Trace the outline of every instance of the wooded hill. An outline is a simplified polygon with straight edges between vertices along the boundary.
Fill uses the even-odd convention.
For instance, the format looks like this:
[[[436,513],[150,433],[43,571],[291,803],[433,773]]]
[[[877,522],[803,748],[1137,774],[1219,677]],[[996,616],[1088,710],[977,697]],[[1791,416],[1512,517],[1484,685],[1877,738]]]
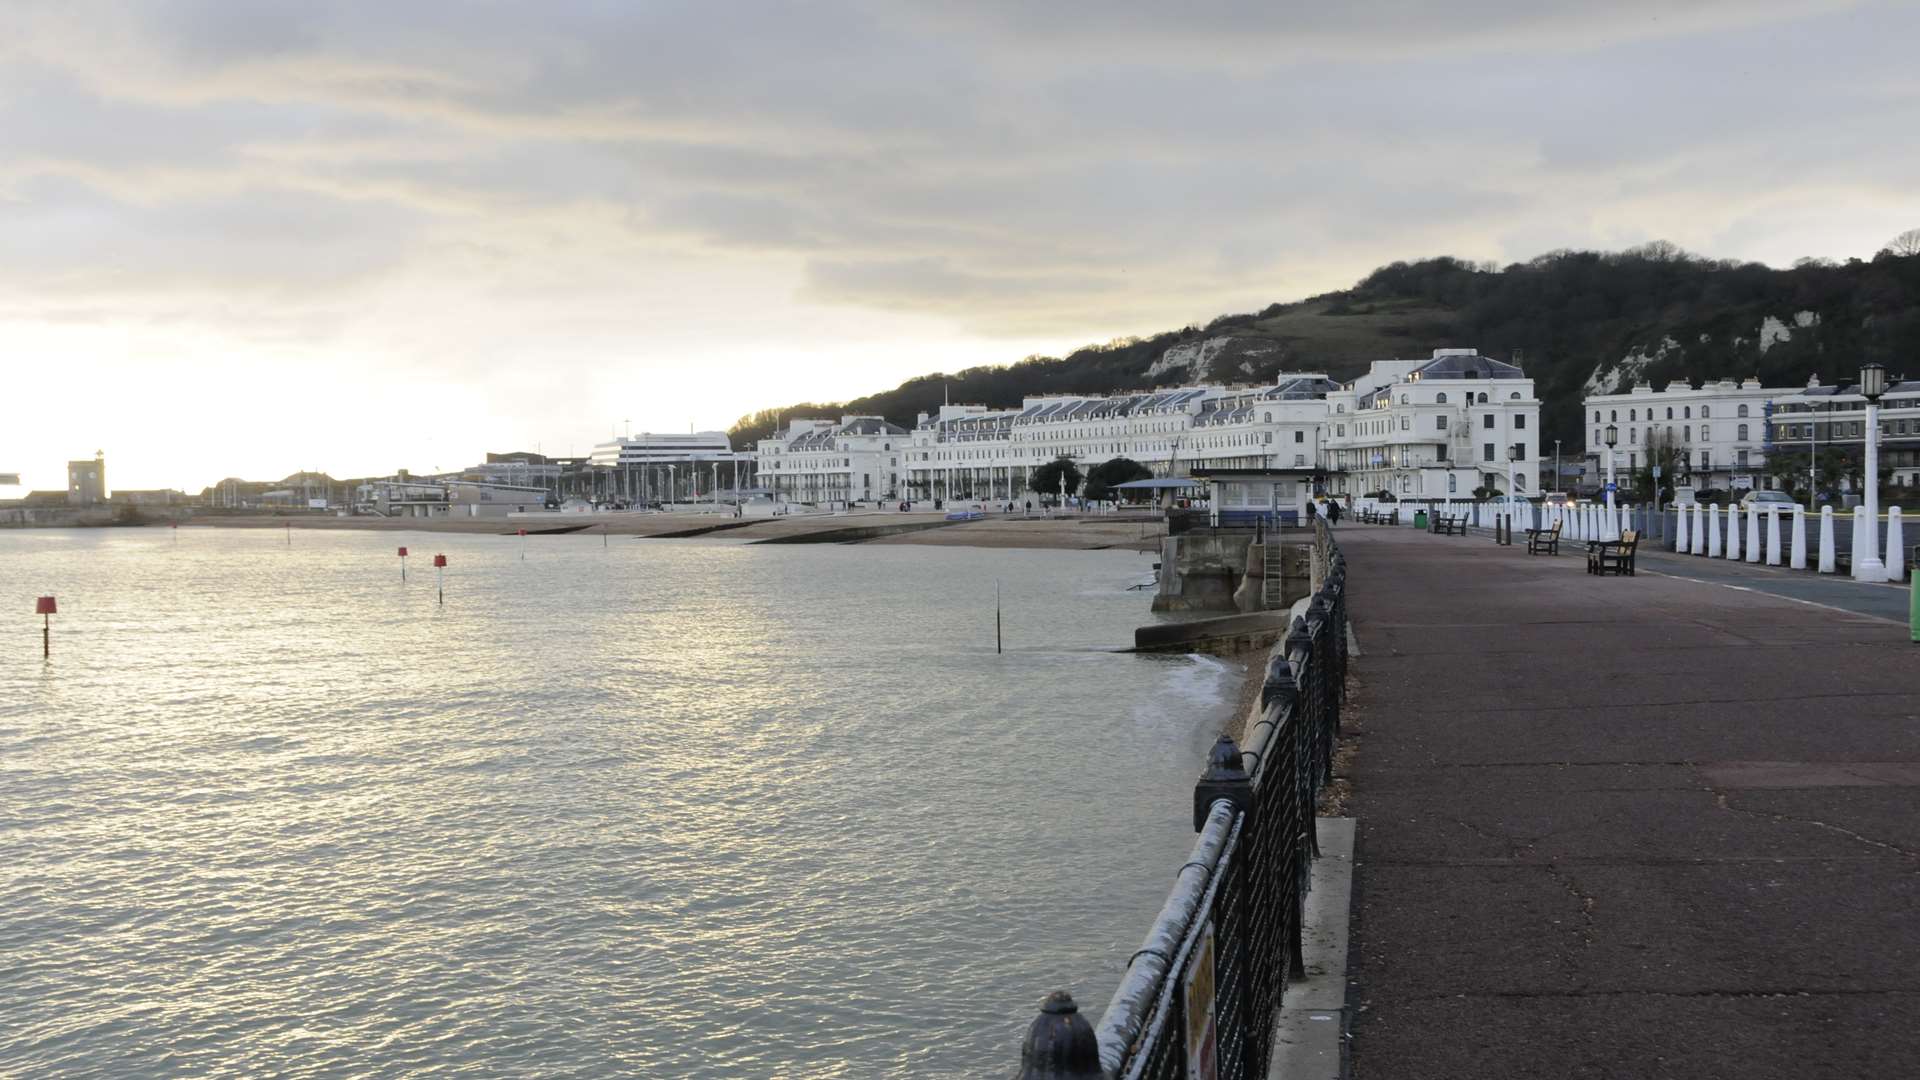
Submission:
[[[1543,437],[1584,447],[1578,404],[1589,386],[1615,379],[1622,390],[1641,378],[1659,388],[1674,380],[1756,377],[1770,386],[1802,386],[1813,373],[1829,384],[1849,382],[1868,358],[1887,364],[1891,374],[1920,376],[1920,231],[1914,229],[1869,260],[1803,260],[1788,269],[1696,257],[1662,241],[1617,253],[1558,251],[1503,267],[1443,257],[1384,265],[1349,289],[1154,335],[1081,348],[1069,355],[916,377],[893,389],[842,403],[801,403],[743,416],[730,432],[741,447],[794,417],[878,414],[911,427],[918,412],[936,410],[943,399],[1009,408],[1028,395],[1146,389],[1199,381],[1263,383],[1281,371],[1324,371],[1337,380],[1359,376],[1373,359],[1426,357],[1434,347],[1468,347],[1522,364],[1543,400]]]

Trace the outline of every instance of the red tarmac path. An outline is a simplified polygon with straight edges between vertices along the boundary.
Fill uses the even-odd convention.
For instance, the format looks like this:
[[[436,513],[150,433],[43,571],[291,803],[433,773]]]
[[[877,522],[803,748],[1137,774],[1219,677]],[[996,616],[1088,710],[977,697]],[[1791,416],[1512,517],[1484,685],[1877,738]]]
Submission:
[[[1482,537],[1444,538],[1403,528],[1342,526],[1357,644],[1352,812],[1358,819],[1349,1005],[1353,1075],[1360,1080],[1525,1077],[1920,1077],[1920,649],[1895,622],[1672,577],[1591,578],[1578,558],[1535,558]]]

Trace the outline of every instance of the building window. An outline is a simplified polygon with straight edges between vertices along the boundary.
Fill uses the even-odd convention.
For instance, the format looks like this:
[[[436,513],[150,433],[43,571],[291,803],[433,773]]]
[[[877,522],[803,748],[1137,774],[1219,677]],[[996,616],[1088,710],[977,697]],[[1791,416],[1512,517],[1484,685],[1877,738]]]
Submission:
[[[1610,422],[1614,422],[1617,423],[1618,417],[1617,410],[1610,410]]]
[[[1495,443],[1483,443],[1483,461],[1491,462],[1495,460]]]
[[[1303,467],[1306,463],[1306,459],[1304,454],[1296,454],[1294,457],[1294,463],[1296,467]]]
[[[1436,417],[1436,430],[1443,432],[1448,431],[1448,419],[1445,415]]]
[[[1440,392],[1436,394],[1435,401],[1438,404],[1447,404],[1447,396],[1445,392]]]
[[[1491,414],[1485,414],[1483,417],[1483,428],[1492,430],[1495,426],[1495,417]]]
[[[1481,393],[1477,395],[1477,402],[1483,404],[1488,402],[1488,395],[1485,393]]]
[[[1526,416],[1523,414],[1518,414],[1513,417],[1513,427],[1517,430],[1522,430],[1526,428]]]
[[[1630,410],[1629,416],[1630,422],[1637,422],[1637,410]]]
[[[1691,418],[1691,406],[1683,406],[1683,418],[1687,419]]]
[[[1691,441],[1691,425],[1684,425],[1682,429],[1684,441]]]
[[[1741,404],[1737,406],[1736,418],[1745,418],[1749,417],[1749,406],[1745,404]]]
[[[1336,433],[1338,437],[1346,437],[1346,427],[1344,424],[1336,425]]]
[[[1711,470],[1711,454],[1709,450],[1702,450],[1700,454],[1700,468],[1703,472]]]
[[[1749,463],[1749,451],[1743,449],[1736,452],[1736,459],[1738,467],[1743,468],[1747,468]]]
[[[1748,441],[1749,437],[1749,425],[1743,424],[1739,424],[1736,430],[1736,441]]]
[[[1702,406],[1701,414],[1703,419],[1710,418],[1710,406],[1706,405]]]
[[[1703,441],[1711,441],[1710,429],[1710,425],[1703,425],[1701,429],[1702,433],[1701,437]]]
[[[1293,433],[1294,437],[1293,441],[1297,444],[1300,444],[1304,442],[1304,430],[1295,430]]]
[[[1410,417],[1404,416],[1400,418],[1400,429],[1404,431],[1410,430]]]
[[[1510,392],[1509,400],[1518,400],[1522,397],[1517,391],[1513,392]]]
[[[1674,419],[1673,410],[1670,406],[1665,409],[1666,414],[1665,418],[1669,420]]]

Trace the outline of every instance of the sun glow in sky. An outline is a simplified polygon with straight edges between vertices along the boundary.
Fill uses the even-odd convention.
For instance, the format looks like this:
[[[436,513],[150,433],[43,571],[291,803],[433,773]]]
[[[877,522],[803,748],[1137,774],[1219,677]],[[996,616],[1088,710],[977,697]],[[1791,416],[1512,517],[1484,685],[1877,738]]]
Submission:
[[[1561,247],[1621,247],[1663,237],[1701,254],[1786,264],[1801,256],[1863,257],[1920,219],[1920,100],[1909,53],[1920,23],[1911,5],[1782,0],[1275,4],[1201,13],[1174,4],[829,4],[66,3],[0,8],[0,471],[59,488],[65,460],[106,449],[113,486],[200,488],[230,474],[268,480],[305,467],[348,476],[470,465],[491,449],[581,453],[614,430],[718,428],[757,408],[870,393],[916,374],[1019,359],[1339,288],[1385,261],[1444,253],[1506,262]]]

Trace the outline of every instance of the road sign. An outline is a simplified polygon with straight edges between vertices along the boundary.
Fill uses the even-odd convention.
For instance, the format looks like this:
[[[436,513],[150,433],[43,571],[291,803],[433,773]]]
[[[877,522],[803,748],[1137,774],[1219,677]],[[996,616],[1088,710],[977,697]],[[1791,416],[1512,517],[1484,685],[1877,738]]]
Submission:
[[[1610,494],[1618,492],[1616,483],[1610,481],[1605,486],[1605,491]]]
[[[1651,472],[1653,477],[1657,480],[1662,476],[1662,467],[1657,465],[1652,467]]]

